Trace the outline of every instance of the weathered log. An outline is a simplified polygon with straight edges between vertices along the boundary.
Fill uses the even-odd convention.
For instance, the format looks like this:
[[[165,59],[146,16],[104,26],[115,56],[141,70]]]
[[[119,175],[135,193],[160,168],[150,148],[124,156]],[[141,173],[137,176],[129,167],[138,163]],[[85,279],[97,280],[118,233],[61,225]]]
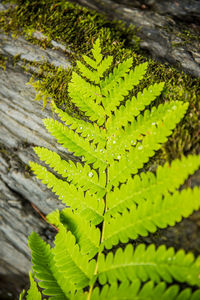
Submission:
[[[46,189],[40,182],[30,175],[27,166],[29,160],[37,160],[36,156],[31,148],[35,145],[44,146],[56,151],[60,151],[61,147],[55,144],[54,139],[46,132],[41,119],[48,117],[52,117],[52,111],[49,109],[42,110],[42,103],[33,100],[35,96],[33,88],[25,84],[29,81],[30,75],[26,74],[21,66],[23,58],[29,61],[37,60],[41,62],[44,58],[51,63],[59,64],[65,67],[70,66],[60,51],[49,49],[43,50],[29,43],[22,36],[16,40],[1,33],[0,37],[1,51],[5,57],[11,58],[17,54],[20,59],[15,67],[8,63],[6,71],[0,69],[0,180],[0,276],[0,298],[5,299],[5,292],[9,299],[16,299],[16,293],[19,293],[27,282],[27,276],[31,266],[30,259],[30,252],[27,243],[28,236],[32,231],[36,231],[46,240],[51,241],[55,230],[40,217],[39,212],[45,215],[54,209],[60,206],[60,202],[56,201],[55,195]],[[62,149],[62,155],[66,157],[70,154]]]
[[[56,231],[39,214],[45,215],[54,209],[62,206],[55,196],[30,173],[28,166],[28,160],[38,161],[32,149],[34,145],[44,146],[57,151],[67,158],[72,158],[71,154],[55,143],[54,139],[46,131],[43,126],[42,119],[46,117],[52,117],[51,109],[47,107],[42,111],[42,103],[34,101],[35,93],[31,86],[26,85],[31,75],[23,70],[23,60],[40,62],[44,60],[56,66],[70,67],[70,63],[63,53],[63,47],[54,41],[51,42],[55,49],[48,48],[44,50],[20,37],[15,39],[2,33],[0,35],[1,54],[11,62],[7,64],[6,71],[0,69],[0,204],[1,208],[0,215],[0,299],[17,299],[17,295],[27,283],[27,275],[30,268],[30,253],[27,243],[28,236],[33,230],[39,233],[43,239],[51,243]],[[166,25],[176,26],[172,17],[167,18],[161,14],[156,13],[136,7],[132,8],[128,3],[121,1],[101,1],[79,0],[78,2],[104,12],[111,16],[109,11],[113,11],[113,17],[124,20],[128,23],[132,23],[141,27],[140,33],[142,40],[141,47],[148,50],[151,56],[164,62],[168,61],[177,66],[180,62],[182,69],[196,76],[200,74],[200,69],[198,65],[198,54],[196,60],[197,43],[196,39],[190,52],[186,47],[181,51],[181,47],[175,48],[176,52],[171,53],[170,38],[175,39],[174,35],[164,30]],[[198,235],[199,224],[195,213],[192,218],[183,222],[178,226],[165,231],[163,235],[152,236],[144,241],[148,242],[156,241],[158,243],[165,243],[169,246],[173,244],[177,249],[183,245],[188,249],[198,250],[200,243]],[[199,185],[199,172],[193,178]],[[12,62],[17,55],[18,59],[15,67]],[[40,39],[40,32],[34,36]],[[183,50],[183,56],[180,55]]]
[[[185,72],[194,76],[200,76],[200,57],[199,53],[200,45],[200,40],[199,36],[200,26],[199,20],[200,12],[200,2],[194,0],[192,1],[182,0],[172,1],[162,1],[146,0],[142,1],[122,0],[70,0],[71,2],[75,2],[93,9],[104,14],[112,19],[121,20],[128,24],[132,24],[139,28],[138,34],[141,39],[140,45],[141,49],[145,50],[150,57],[164,63],[168,63]]]

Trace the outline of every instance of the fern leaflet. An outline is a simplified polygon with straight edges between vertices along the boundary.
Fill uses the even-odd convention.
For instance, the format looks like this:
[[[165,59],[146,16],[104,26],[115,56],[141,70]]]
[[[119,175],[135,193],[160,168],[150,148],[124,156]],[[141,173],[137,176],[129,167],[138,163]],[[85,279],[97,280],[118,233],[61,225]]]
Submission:
[[[30,288],[27,292],[27,296],[26,299],[29,300],[41,300],[42,298],[41,294],[38,289],[37,286],[37,285],[32,276],[30,272],[29,276],[30,280]]]

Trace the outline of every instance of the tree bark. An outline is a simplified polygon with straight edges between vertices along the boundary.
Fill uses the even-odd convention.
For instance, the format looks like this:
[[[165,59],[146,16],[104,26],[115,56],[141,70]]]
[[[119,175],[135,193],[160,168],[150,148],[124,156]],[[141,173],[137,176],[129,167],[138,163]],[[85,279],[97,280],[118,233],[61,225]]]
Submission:
[[[22,61],[25,57],[27,61],[31,61],[35,60],[40,61],[45,60],[65,67],[70,66],[60,51],[51,49],[43,50],[28,42],[22,37],[15,39],[0,33],[1,53],[10,59],[16,55],[20,58],[15,68],[11,63],[7,65],[6,71],[0,68],[0,176],[0,258],[0,299],[16,299],[18,294],[27,282],[28,273],[31,267],[30,258],[30,251],[27,244],[28,237],[31,232],[35,231],[41,235],[44,240],[51,242],[56,231],[38,214],[45,215],[55,209],[62,206],[53,193],[52,193],[31,174],[28,168],[28,161],[39,161],[31,148],[36,145],[46,147],[57,152],[61,152],[63,156],[67,158],[71,157],[68,151],[56,144],[54,139],[45,129],[42,122],[42,118],[52,117],[52,110],[46,107],[43,111],[41,102],[34,101],[35,93],[32,87],[25,84],[29,81],[30,75],[25,73],[22,67]]]
[[[145,0],[141,1],[133,0],[69,0],[72,2],[94,9],[99,12],[104,14],[112,20],[121,20],[129,25],[131,24],[139,28],[138,35],[141,39],[140,46],[150,57],[162,63],[168,63],[176,68],[196,77],[200,77],[200,57],[199,53],[200,45],[200,40],[199,36],[200,28],[200,2],[194,0],[190,1],[186,0],[173,0],[167,1],[163,0],[159,1],[151,0]]]
[[[20,37],[16,39],[1,33],[0,38],[1,50],[0,54],[8,58],[7,70],[0,69],[0,197],[0,290],[0,299],[16,299],[22,288],[26,287],[28,272],[31,268],[30,253],[27,243],[28,236],[34,230],[47,242],[52,243],[56,230],[45,221],[45,215],[53,210],[62,206],[53,194],[30,173],[28,166],[28,161],[39,161],[32,150],[33,146],[43,146],[61,153],[66,158],[72,158],[71,154],[55,143],[54,138],[46,132],[42,122],[42,118],[52,117],[52,111],[47,107],[42,111],[42,103],[34,101],[35,93],[32,87],[26,84],[31,76],[23,70],[23,60],[40,62],[44,60],[52,64],[66,68],[70,68],[70,63],[63,54],[62,47],[53,40],[52,44],[57,48],[44,50]],[[177,26],[172,17],[167,18],[163,15],[137,6],[133,7],[124,1],[105,1],[78,0],[80,4],[89,6],[112,17],[140,26],[141,47],[147,50],[152,57],[164,62],[169,62],[176,66],[180,65],[183,70],[195,76],[200,75],[200,68],[198,64],[199,57],[197,53],[198,41],[194,41],[192,46],[179,47],[172,49],[170,42],[176,38],[173,33],[167,32],[166,27],[171,26]],[[196,220],[196,215],[187,220],[178,227],[169,230],[159,237],[159,243],[165,242],[169,237],[169,247],[172,243],[176,248],[189,242],[188,249],[192,247],[196,249],[200,246],[200,239],[196,238],[200,226]],[[11,62],[17,54],[18,60],[15,67]],[[192,180],[200,183],[199,173]],[[146,242],[153,242],[155,237],[151,236]],[[188,234],[192,234],[192,240],[188,240]],[[1,3],[0,9],[4,9]]]

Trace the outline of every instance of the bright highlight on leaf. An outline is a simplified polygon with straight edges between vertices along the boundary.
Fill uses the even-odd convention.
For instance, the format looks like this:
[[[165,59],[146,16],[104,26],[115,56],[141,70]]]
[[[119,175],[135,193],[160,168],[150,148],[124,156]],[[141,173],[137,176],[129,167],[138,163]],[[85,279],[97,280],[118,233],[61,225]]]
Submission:
[[[42,147],[35,147],[34,150],[44,165],[30,162],[31,169],[40,180],[50,188],[67,207],[61,211],[56,210],[47,216],[47,220],[59,228],[52,248],[43,241],[35,232],[29,236],[29,247],[31,247],[34,276],[42,293],[38,290],[36,282],[30,274],[31,285],[26,299],[40,300],[44,295],[53,300],[73,299],[78,300],[132,299],[196,300],[200,299],[200,257],[195,258],[191,253],[186,253],[182,250],[176,251],[172,248],[166,249],[165,245],[156,248],[153,244],[147,247],[143,244],[134,247],[132,241],[141,236],[146,236],[160,228],[174,225],[200,208],[200,188],[179,189],[188,177],[200,167],[200,156],[190,155],[158,167],[155,173],[143,171],[144,164],[160,149],[187,111],[188,104],[177,101],[166,101],[158,106],[153,106],[153,102],[163,91],[164,83],[155,83],[133,96],[132,91],[145,76],[148,66],[147,62],[133,67],[133,61],[131,57],[113,67],[113,56],[104,57],[101,53],[99,38],[94,44],[90,56],[83,55],[83,61],[77,62],[78,71],[72,73],[72,78],[67,92],[72,101],[85,115],[85,120],[77,119],[53,105],[62,122],[51,119],[45,119],[44,124],[48,131],[65,147],[77,157],[76,162],[66,161],[58,154]],[[179,283],[184,283],[184,289],[180,288]]]

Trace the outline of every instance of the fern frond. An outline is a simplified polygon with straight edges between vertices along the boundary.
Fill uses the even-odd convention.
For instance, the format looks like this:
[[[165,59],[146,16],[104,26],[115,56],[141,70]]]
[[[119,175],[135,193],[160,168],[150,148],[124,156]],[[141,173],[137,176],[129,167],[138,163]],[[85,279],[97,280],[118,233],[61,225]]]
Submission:
[[[93,46],[92,53],[97,65],[101,63],[103,57],[101,53],[100,40],[101,39],[97,39],[94,43]]]
[[[132,149],[119,160],[119,162],[115,161],[110,167],[109,172],[110,179],[108,185],[109,190],[113,185],[116,186],[121,182],[122,183],[126,181],[131,174],[136,174],[139,169],[143,167],[144,163],[148,162],[149,158],[153,156],[156,150],[160,149],[162,143],[166,142],[168,136],[172,133],[172,129],[174,129],[176,125],[184,115],[188,107],[188,103],[183,104],[177,101],[176,103],[168,113],[164,120],[159,121],[156,125],[152,127],[148,134],[144,138],[141,143],[137,143],[136,147]]]
[[[86,287],[89,283],[89,282],[93,275],[95,266],[95,261],[89,261],[89,257],[86,255],[81,255],[78,244],[76,244],[76,240],[74,236],[70,231],[66,232],[65,226],[59,226],[59,231],[55,239],[55,246],[53,250],[55,266],[59,271],[62,277],[63,282],[70,282],[74,285],[77,290]]]
[[[67,300],[67,297],[64,295],[67,294],[70,289],[70,286],[66,287],[63,290],[63,285],[61,289],[61,287],[57,280],[57,274],[58,273],[54,272],[53,265],[53,255],[52,250],[51,250],[49,245],[44,242],[37,234],[33,232],[29,237],[29,246],[32,252],[32,257],[33,269],[35,273],[35,277],[40,280],[38,284],[39,284],[40,287],[44,289],[43,292],[44,295],[49,295],[53,296],[60,297],[60,299]]]
[[[188,157],[182,157],[181,161],[179,159],[172,161],[170,166],[168,162],[163,166],[158,166],[155,176],[152,172],[142,173],[140,178],[137,174],[133,179],[129,178],[128,183],[121,185],[120,189],[116,187],[113,192],[109,192],[107,195],[107,205],[108,209],[106,214],[110,215],[114,215],[118,212],[121,212],[125,209],[131,207],[132,203],[140,204],[143,200],[147,200],[152,202],[152,203],[157,201],[170,192],[173,192],[183,184],[185,180],[199,168],[200,164],[200,156],[189,155]]]
[[[133,58],[132,57],[125,60],[125,61],[117,65],[113,70],[113,72],[109,73],[109,75],[102,81],[101,81],[100,85],[102,92],[102,93],[105,97],[111,89],[115,86],[117,82],[119,82],[121,78],[125,76],[126,73],[128,73],[131,67],[133,62]]]
[[[79,163],[75,164],[71,161],[67,162],[67,161],[61,159],[61,158],[57,153],[42,147],[34,147],[34,150],[38,157],[52,168],[59,174],[66,178],[70,181],[76,186],[81,186],[84,191],[89,189],[92,193],[96,193],[98,197],[103,197],[105,193],[105,189],[106,177],[105,173],[102,172],[99,177],[96,171],[91,169],[89,165],[82,165]]]
[[[110,67],[113,61],[113,57],[112,56],[108,56],[104,58],[103,59],[99,65],[98,64],[97,69],[99,76],[99,77],[103,77],[104,72]]]
[[[182,219],[182,217],[187,217],[195,210],[200,209],[200,189],[194,188],[193,190],[189,189],[174,193],[173,195],[168,194],[164,199],[160,199],[155,202],[149,201],[141,201],[139,206],[137,207],[133,205],[129,207],[130,212],[126,210],[121,214],[116,214],[115,217],[106,219],[105,234],[105,238],[103,244],[106,248],[110,249],[113,245],[117,245],[120,241],[123,243],[127,243],[129,239],[136,239],[139,235],[143,236],[147,236],[149,232],[155,232],[157,229],[157,227],[164,228],[168,226],[168,225],[173,226],[176,222],[180,222]]]
[[[148,64],[144,63],[131,70],[133,59],[129,58],[122,62],[109,73],[108,69],[114,59],[110,56],[104,59],[101,53],[100,40],[96,40],[92,52],[93,58],[82,56],[87,65],[78,61],[79,74],[73,72],[68,91],[72,101],[86,116],[87,121],[76,119],[54,106],[55,111],[66,125],[51,119],[43,120],[47,130],[69,151],[80,157],[84,163],[65,161],[56,153],[44,148],[38,147],[34,149],[39,158],[52,169],[52,173],[41,165],[31,162],[31,168],[38,178],[50,188],[68,207],[60,211],[56,210],[47,216],[47,220],[59,229],[55,239],[55,247],[51,249],[35,232],[29,237],[29,245],[32,251],[33,271],[44,296],[49,296],[51,300],[102,300],[106,299],[117,300],[127,299],[197,300],[200,296],[200,291],[189,288],[179,291],[179,286],[172,283],[179,282],[191,286],[200,287],[200,255],[196,260],[191,253],[186,253],[182,250],[177,252],[172,248],[167,249],[164,245],[156,249],[154,245],[147,247],[142,244],[136,247],[129,244],[120,249],[120,244],[154,232],[158,229],[173,225],[200,208],[200,188],[179,190],[186,178],[200,166],[200,156],[189,156],[157,168],[156,174],[149,172],[141,172],[143,167],[166,140],[187,110],[188,104],[177,101],[171,101],[144,111],[146,107],[160,95],[165,83],[156,83],[146,88],[130,100],[126,97],[135,85],[144,77]],[[36,283],[32,280],[30,293],[39,297]],[[123,100],[125,105],[119,106]],[[54,172],[58,174],[58,179]]]
[[[85,77],[92,82],[96,83],[94,84],[99,84],[100,80],[100,77],[97,71],[92,70],[92,71],[88,68],[82,63],[79,61],[77,61],[77,65],[79,69],[79,70],[82,74]]]
[[[129,122],[133,122],[135,117],[137,117],[140,113],[140,112],[144,110],[145,106],[149,105],[150,103],[156,99],[156,97],[160,95],[162,91],[164,86],[163,82],[159,83],[156,83],[144,89],[142,93],[140,91],[135,98],[133,95],[132,99],[126,101],[125,105],[121,105],[118,110],[116,110],[114,116],[113,114],[107,122],[108,126],[107,127],[110,132],[111,132],[123,126],[127,126],[128,121]]]
[[[81,137],[76,133],[71,130],[67,127],[60,123],[51,119],[47,119],[43,120],[45,126],[50,133],[56,138],[58,142],[68,149],[68,150],[72,152],[77,156],[82,156],[82,160],[88,161],[86,162],[89,163],[93,163],[94,170],[95,169],[100,168],[101,170],[105,170],[107,166],[107,163],[104,157],[106,157],[94,146],[89,144],[89,142]]]
[[[100,64],[98,64],[93,60],[86,56],[84,56],[84,60],[93,68],[97,70],[91,70],[84,65],[84,64],[79,61],[77,63],[79,70],[82,74],[85,77],[92,82],[96,83],[94,84],[99,84],[100,82],[100,78],[103,77],[103,74],[110,66],[112,64],[113,58],[112,56],[108,56],[102,60]]]
[[[119,106],[120,102],[124,100],[124,96],[127,96],[130,90],[132,90],[134,86],[138,84],[141,79],[143,78],[147,68],[148,63],[144,63],[135,67],[134,71],[132,70],[128,73],[123,76],[125,78],[120,78],[120,80],[116,81],[114,85],[108,90],[104,88],[102,88],[102,93],[105,97],[102,100],[105,110],[107,115],[110,116],[112,115],[111,112],[116,110],[117,106]]]
[[[31,169],[37,177],[37,178],[41,180],[43,184],[46,184],[59,198],[63,203],[77,211],[82,216],[87,220],[96,225],[102,222],[103,218],[103,213],[105,204],[102,199],[98,199],[95,195],[91,195],[87,191],[86,193],[80,188],[77,189],[73,184],[70,184],[64,181],[59,179],[44,167],[33,162],[30,162]]]
[[[140,244],[134,251],[133,246],[130,244],[126,246],[124,252],[120,247],[116,252],[114,256],[111,251],[105,258],[105,254],[100,254],[99,261],[99,272],[98,277],[100,284],[104,285],[107,281],[111,284],[117,282],[117,280],[124,281],[128,280],[132,281],[138,278],[144,282],[150,279],[158,284],[162,279],[168,283],[172,283],[174,279],[179,282],[185,282],[194,285],[200,286],[200,280],[199,276],[200,270],[200,266],[199,261],[194,261],[194,256],[190,253],[186,254],[182,249],[175,253],[173,248],[166,249],[166,246],[160,246],[157,250],[153,244],[146,248],[144,244]]]
[[[93,258],[95,256],[99,249],[100,237],[100,230],[86,220],[78,214],[73,211],[69,208],[65,208],[67,209],[63,209],[60,213],[58,210],[54,211],[47,216],[47,220],[52,224],[53,224],[57,227],[59,227],[61,223],[62,224],[66,227],[67,230],[70,230],[75,237],[76,239],[76,243],[80,246],[81,254],[85,255],[86,254],[89,258]]]
[[[110,136],[108,148],[112,153],[116,153],[116,157],[120,155],[123,155],[125,150],[129,150],[135,145],[137,141],[142,141],[146,135],[148,135],[155,126],[160,122],[165,121],[165,120],[169,113],[177,103],[176,101],[173,101],[161,104],[157,108],[153,107],[152,111],[146,110],[143,115],[139,115],[131,124],[129,124],[122,129],[122,128],[117,131],[116,130],[116,134],[110,133],[111,137]],[[113,144],[113,140],[116,142]]]
[[[67,126],[71,125],[70,126],[70,129],[75,129],[77,133],[80,133],[82,137],[86,138],[88,141],[92,141],[96,144],[100,144],[98,145],[102,148],[106,147],[105,146],[106,142],[106,135],[105,131],[101,129],[98,125],[83,121],[83,120],[73,118],[65,112],[58,108],[54,105],[53,107],[55,111],[58,115],[62,121],[64,121]]]
[[[154,282],[150,281],[141,286],[141,282],[136,278],[131,284],[127,281],[122,282],[119,286],[115,282],[110,286],[106,284],[103,287],[101,291],[99,291],[99,288],[95,288],[91,296],[91,300],[106,300],[104,299],[115,300],[155,300],[159,299],[164,300],[198,300],[200,296],[200,289],[192,293],[191,289],[187,288],[180,292],[178,285],[173,285],[167,288],[165,283],[161,282],[155,285]]]
[[[41,294],[38,289],[37,286],[37,285],[32,276],[30,272],[29,275],[30,283],[30,287],[28,291],[27,290],[27,295],[26,300],[41,300],[42,298]]]
[[[97,121],[98,124],[101,125],[105,122],[105,111],[102,106],[98,104],[102,101],[102,95],[99,87],[91,84],[85,80],[80,76],[74,72],[72,74],[72,79],[68,86],[68,90],[69,96],[70,96],[73,103],[77,106],[78,106],[81,111],[85,112],[85,115],[88,116],[91,121]]]

